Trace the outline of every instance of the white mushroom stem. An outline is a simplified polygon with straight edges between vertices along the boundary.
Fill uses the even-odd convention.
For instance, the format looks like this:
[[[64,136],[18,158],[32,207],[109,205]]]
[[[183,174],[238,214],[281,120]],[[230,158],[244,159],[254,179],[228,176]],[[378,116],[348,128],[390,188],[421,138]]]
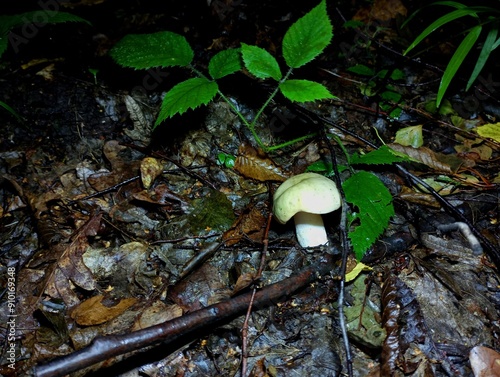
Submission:
[[[299,244],[303,247],[313,247],[328,244],[328,239],[321,215],[304,212],[299,212],[294,215],[294,219],[296,228],[296,233]]]

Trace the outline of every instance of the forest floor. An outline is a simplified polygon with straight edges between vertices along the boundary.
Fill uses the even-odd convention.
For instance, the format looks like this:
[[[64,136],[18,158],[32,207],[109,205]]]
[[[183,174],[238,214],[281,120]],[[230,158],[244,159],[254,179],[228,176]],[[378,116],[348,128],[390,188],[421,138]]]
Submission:
[[[500,125],[498,62],[488,63],[471,90],[464,92],[467,75],[474,62],[467,62],[449,89],[440,110],[433,106],[443,70],[461,39],[444,35],[425,41],[419,58],[402,56],[402,52],[437,14],[426,13],[407,28],[400,25],[418,6],[413,2],[379,1],[367,8],[348,1],[327,7],[334,29],[334,38],[323,54],[294,75],[323,83],[337,98],[300,106],[278,96],[266,110],[256,129],[266,146],[312,133],[316,135],[266,154],[259,150],[252,135],[222,99],[153,127],[165,92],[190,75],[177,68],[138,71],[117,66],[107,53],[124,35],[168,30],[184,35],[194,48],[196,65],[203,71],[215,52],[245,43],[259,45],[279,57],[282,38],[289,26],[315,5],[295,1],[253,5],[242,1],[172,2],[137,1],[127,5],[115,0],[82,0],[78,2],[54,2],[56,10],[76,14],[92,23],[35,24],[14,29],[0,67],[0,99],[14,110],[0,109],[0,222],[1,376],[30,376],[50,359],[63,376],[70,369],[75,376],[240,376],[243,370],[246,376],[337,376],[350,374],[339,311],[344,315],[354,376],[473,376],[468,358],[474,345],[499,349],[500,280],[499,139],[480,137],[478,127]],[[391,194],[394,213],[384,233],[361,259],[367,267],[341,290],[342,248],[339,211],[324,216],[330,245],[306,250],[298,245],[292,222],[282,226],[272,217],[273,193],[285,178],[311,170],[327,174],[332,161],[348,166],[348,157],[373,151],[371,144],[386,145],[413,158],[410,163],[354,165],[340,172],[343,181],[355,170],[367,171],[380,179]],[[239,73],[220,82],[224,92],[245,115],[252,117],[274,88],[270,82]],[[113,354],[105,353],[126,343],[108,336],[133,333],[163,323],[152,339],[141,333],[142,346]],[[42,18],[45,2],[27,3],[4,11],[8,14],[36,11]],[[105,358],[88,366],[80,358],[58,359],[81,350]],[[88,348],[98,335],[110,342],[102,349]],[[410,140],[421,133],[423,144],[404,146],[396,141]],[[361,21],[352,27],[344,27],[347,20]],[[357,261],[349,255],[348,272]],[[433,188],[428,192],[413,176]],[[344,292],[343,307],[338,306],[340,292]],[[375,188],[359,187],[360,195]],[[38,375],[56,375],[41,368]]]

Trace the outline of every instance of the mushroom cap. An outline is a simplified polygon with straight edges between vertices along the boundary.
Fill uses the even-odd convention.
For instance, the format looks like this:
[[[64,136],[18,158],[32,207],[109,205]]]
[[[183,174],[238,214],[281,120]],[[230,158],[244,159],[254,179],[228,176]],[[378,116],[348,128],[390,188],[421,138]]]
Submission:
[[[341,197],[336,185],[333,181],[319,174],[313,173],[304,173],[292,177],[285,181],[276,191],[273,197],[273,212],[276,218],[280,223],[284,224],[298,212],[304,212],[318,214],[325,214],[340,208],[341,204]]]

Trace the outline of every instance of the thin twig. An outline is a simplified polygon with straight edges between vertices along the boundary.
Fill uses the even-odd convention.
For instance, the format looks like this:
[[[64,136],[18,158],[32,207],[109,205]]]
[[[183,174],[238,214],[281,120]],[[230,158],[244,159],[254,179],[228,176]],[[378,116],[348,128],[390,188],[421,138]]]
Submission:
[[[322,136],[327,146],[331,156],[334,173],[334,179],[341,196],[342,203],[341,210],[340,232],[342,248],[342,257],[341,268],[339,273],[340,277],[338,303],[339,321],[343,339],[346,356],[346,362],[347,372],[349,377],[353,377],[353,363],[351,350],[347,330],[347,326],[344,313],[345,281],[345,277],[348,257],[350,249],[347,232],[347,203],[345,198],[345,194],[342,188],[342,184],[338,168],[336,154],[332,144],[326,134],[324,127],[322,129]]]

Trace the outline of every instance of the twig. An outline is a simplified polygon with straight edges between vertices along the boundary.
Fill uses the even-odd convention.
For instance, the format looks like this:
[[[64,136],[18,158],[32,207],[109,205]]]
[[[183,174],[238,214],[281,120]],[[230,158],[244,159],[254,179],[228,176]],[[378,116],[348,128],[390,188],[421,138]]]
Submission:
[[[255,293],[250,292],[187,314],[167,322],[137,331],[121,335],[108,336],[95,338],[89,346],[73,353],[36,367],[35,372],[36,377],[59,377],[85,368],[102,361],[136,350],[162,342],[163,346],[172,345],[181,346],[183,339],[205,328],[212,328],[242,313],[247,309],[253,295],[254,295],[254,303],[253,307],[258,309],[274,305],[280,300],[305,287],[320,276],[331,272],[332,260],[328,254],[322,261],[306,268],[296,275],[265,287]]]
[[[324,127],[322,129],[322,136],[327,146],[331,156],[334,173],[335,182],[340,193],[342,202],[341,211],[340,232],[342,248],[342,257],[341,268],[339,273],[340,279],[338,302],[339,321],[343,339],[346,356],[346,362],[347,372],[349,377],[353,377],[353,363],[351,350],[347,330],[347,326],[344,313],[345,277],[348,257],[350,250],[346,226],[347,222],[347,203],[345,198],[345,194],[342,188],[342,184],[338,168],[335,149],[326,134]]]

